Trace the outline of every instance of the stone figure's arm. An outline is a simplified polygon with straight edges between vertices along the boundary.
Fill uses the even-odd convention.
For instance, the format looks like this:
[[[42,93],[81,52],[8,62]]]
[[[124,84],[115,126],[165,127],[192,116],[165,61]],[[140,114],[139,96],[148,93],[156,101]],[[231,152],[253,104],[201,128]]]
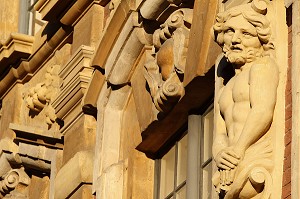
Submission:
[[[215,105],[215,119],[214,134],[215,136],[213,144],[213,156],[215,161],[218,168],[225,170],[229,170],[235,168],[238,163],[238,158],[237,154],[233,151],[232,147],[229,147],[229,145],[228,141],[229,141],[226,128],[226,125],[221,113],[218,101],[219,97],[217,97]],[[218,92],[221,93],[222,89]]]
[[[279,78],[277,65],[272,59],[268,58],[264,58],[258,63],[254,63],[250,70],[249,83],[250,88],[249,92],[250,96],[250,103],[251,109],[248,115],[244,126],[241,134],[237,143],[234,147],[234,150],[240,157],[243,156],[246,149],[255,142],[266,133],[270,126],[273,118],[274,111],[276,100],[277,89]]]
[[[220,108],[218,103],[219,102],[215,103],[215,119],[214,134],[215,136],[213,144],[213,155],[215,158],[217,154],[223,149],[227,147],[228,147],[228,135],[227,137],[225,122],[221,115]]]

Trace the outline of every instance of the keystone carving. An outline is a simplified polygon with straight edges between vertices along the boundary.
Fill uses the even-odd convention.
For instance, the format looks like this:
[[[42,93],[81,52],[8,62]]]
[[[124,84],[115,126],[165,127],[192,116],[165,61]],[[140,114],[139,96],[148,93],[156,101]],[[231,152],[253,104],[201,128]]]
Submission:
[[[10,170],[7,174],[1,177],[0,178],[0,198],[24,198],[24,199],[28,198],[24,192],[23,194],[23,190],[30,184],[30,179],[29,177],[25,172],[23,167],[19,169],[14,169]]]
[[[29,109],[35,112],[40,113],[45,108],[46,122],[48,125],[52,125],[55,121],[57,117],[56,117],[54,108],[50,104],[56,96],[59,91],[60,81],[61,83],[60,78],[58,75],[60,69],[60,65],[53,65],[55,66],[48,67],[45,75],[45,79],[43,82],[39,83],[34,87],[30,89],[28,93],[25,97],[26,105]]]
[[[270,198],[272,183],[272,178],[271,173],[273,169],[272,148],[272,131],[269,129],[272,123],[275,105],[279,75],[277,62],[272,55],[272,50],[275,47],[271,41],[271,34],[270,23],[266,17],[267,9],[267,4],[263,1],[257,1],[255,0],[251,3],[238,6],[217,15],[217,22],[213,27],[214,39],[222,48],[224,55],[217,68],[217,76],[224,82],[216,93],[215,106],[215,138],[213,146],[213,156],[218,169],[213,178],[213,182],[221,198],[229,199],[244,198],[259,198],[266,199]]]
[[[190,26],[191,26],[193,10],[192,9],[182,8],[172,13],[166,21],[153,33],[153,45],[152,52],[147,52],[144,75],[149,87],[152,98],[156,108],[161,112],[169,112],[184,94],[184,88],[182,83],[185,69],[185,65],[189,38]]]

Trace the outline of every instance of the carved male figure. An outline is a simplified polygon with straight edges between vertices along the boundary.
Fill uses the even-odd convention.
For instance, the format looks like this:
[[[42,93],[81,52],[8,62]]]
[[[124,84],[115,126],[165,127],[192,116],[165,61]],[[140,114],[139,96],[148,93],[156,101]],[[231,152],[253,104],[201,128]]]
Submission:
[[[274,47],[270,39],[271,35],[269,22],[265,15],[268,9],[256,6],[256,0],[250,4],[238,6],[217,15],[217,22],[213,28],[215,41],[221,46],[226,59],[225,70],[234,69],[231,77],[224,81],[220,89],[217,93],[215,107],[216,120],[215,131],[215,138],[213,146],[213,154],[218,170],[213,180],[218,192],[226,198],[269,198],[270,193],[268,189],[272,180],[270,174],[272,167],[272,152],[271,143],[268,138],[270,133],[270,127],[272,123],[275,105],[278,82],[278,70],[277,65],[270,53]],[[259,179],[255,179],[255,172],[261,173],[263,180]],[[218,74],[221,79],[223,74]]]

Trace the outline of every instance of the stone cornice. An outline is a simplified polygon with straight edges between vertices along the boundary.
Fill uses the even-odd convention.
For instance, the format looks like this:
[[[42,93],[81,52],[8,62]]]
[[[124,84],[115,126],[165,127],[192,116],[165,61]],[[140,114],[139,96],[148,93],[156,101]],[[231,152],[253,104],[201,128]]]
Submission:
[[[86,10],[94,4],[99,4],[100,1],[98,0],[77,0],[67,12],[60,20],[61,23],[65,25],[73,25],[77,23]]]
[[[63,142],[61,138],[56,138],[42,135],[41,131],[33,127],[20,125],[18,124],[10,123],[9,128],[15,132],[16,136],[13,142],[11,141],[11,145],[15,146],[14,150],[8,149],[4,150],[4,153],[7,153],[8,161],[13,164],[18,164],[23,166],[26,168],[33,168],[43,173],[46,172],[50,173],[51,166],[51,162],[55,156],[56,150],[62,150],[63,146]]]
[[[39,0],[34,7],[34,9],[41,13],[43,20],[49,21],[48,20],[52,17],[56,17],[65,9],[71,4],[74,3],[74,0],[66,0],[62,1],[58,0]]]
[[[31,55],[34,39],[34,37],[18,33],[12,33],[8,39],[0,45],[0,64],[1,66],[0,71],[1,77],[5,71],[9,70],[11,65],[14,64],[22,59],[26,59]]]
[[[91,60],[94,53],[94,49],[90,47],[86,46],[82,46],[78,50],[66,65],[62,67],[62,69],[59,75],[63,80],[63,85],[61,91],[57,97],[53,102],[52,105],[56,112],[58,118],[63,119],[66,126],[67,123],[72,121],[72,119],[67,119],[74,115],[78,115],[78,112],[82,112],[81,101],[85,93],[92,76],[93,70],[94,70],[90,65]]]
[[[65,25],[73,25],[82,17],[80,17],[84,12],[86,10],[93,4],[96,3],[102,5],[104,5],[108,3],[108,1],[98,0],[62,0],[64,1],[56,0],[39,0],[35,6],[34,5],[35,10],[39,11],[42,15],[43,20],[48,21],[53,21],[54,18],[58,20],[60,20],[61,23]]]
[[[6,70],[0,82],[0,98],[3,98],[10,89],[18,82],[23,82],[29,80],[38,69],[43,65],[44,61],[48,59],[56,48],[62,43],[66,40],[72,31],[72,29],[68,27],[62,27],[64,28],[59,28],[53,36],[47,42],[43,43],[41,47],[35,52],[26,60],[22,61],[19,65],[15,65]],[[13,64],[18,64],[17,62]]]

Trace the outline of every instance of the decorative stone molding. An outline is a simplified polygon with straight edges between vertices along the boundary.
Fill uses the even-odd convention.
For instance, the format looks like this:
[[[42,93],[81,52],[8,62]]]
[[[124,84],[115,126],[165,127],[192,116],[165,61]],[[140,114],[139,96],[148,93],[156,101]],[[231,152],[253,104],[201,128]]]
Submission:
[[[60,16],[61,17],[63,18],[59,21],[63,24],[68,25],[72,25],[74,22],[79,20],[86,9],[90,7],[93,3],[101,4],[102,1],[96,0],[78,0],[74,4],[72,0],[59,1],[59,0],[40,0],[35,4],[34,9],[41,13],[44,21],[53,21],[53,18],[60,19]],[[61,13],[65,11],[66,9],[67,11],[62,17],[61,14]],[[70,7],[71,3],[73,5]]]
[[[20,158],[17,153],[18,151],[18,147],[11,139],[5,138],[0,141],[0,198],[28,198],[27,191],[26,187],[30,184],[30,180],[29,176],[25,173],[24,168],[21,164]]]
[[[10,170],[7,174],[1,177],[0,178],[0,198],[27,198],[29,197],[25,194],[27,193],[22,193],[22,190],[27,187],[30,183],[30,179],[28,175],[25,172],[23,167],[19,168],[21,169],[14,169]]]
[[[164,12],[168,10],[168,8],[173,7],[181,7],[181,8],[185,7],[190,4],[194,2],[191,1],[183,0],[146,0],[143,4],[141,8],[140,7],[140,12],[143,18],[151,20],[159,20],[160,16],[164,14]]]
[[[167,112],[171,110],[173,106],[177,103],[184,94],[184,88],[182,83],[185,70],[185,64],[186,60],[190,29],[192,21],[193,13],[193,9],[179,9],[171,14],[164,24],[161,25],[159,29],[154,32],[153,37],[153,48],[152,53],[148,51],[145,66],[145,71],[144,75],[149,86],[151,95],[156,108],[162,112]]]
[[[56,118],[55,111],[51,105],[51,103],[55,97],[56,97],[59,92],[59,88],[60,86],[61,80],[58,74],[60,70],[60,66],[59,65],[55,65],[47,68],[47,71],[44,77],[45,79],[44,81],[38,84],[34,87],[30,89],[28,93],[25,97],[26,105],[29,109],[35,112],[40,113],[45,108],[46,122],[48,125],[52,125],[55,122]]]
[[[216,76],[215,111],[215,138],[213,146],[213,155],[218,169],[213,178],[213,183],[221,197],[226,199],[243,198],[269,198],[272,192],[273,180],[272,174],[274,166],[273,151],[273,141],[274,137],[273,118],[277,97],[277,89],[279,82],[279,77],[278,66],[273,52],[274,46],[271,39],[271,32],[270,23],[265,15],[267,12],[267,4],[263,1],[255,0],[250,3],[234,7],[217,15],[217,22],[213,27],[214,39],[222,48],[224,55],[217,62]]]
[[[76,118],[77,118],[79,114],[82,114],[82,100],[85,94],[87,88],[90,82],[94,69],[90,65],[91,60],[94,54],[94,48],[87,46],[81,46],[74,54],[73,56],[66,65],[62,67],[62,69],[59,73],[59,75],[62,79],[63,83],[61,87],[61,91],[55,99],[50,103],[55,110],[56,114],[58,118],[64,120],[64,128],[67,128],[68,124]]]
[[[122,31],[121,31],[124,25],[131,13],[131,5],[127,2],[129,1],[121,1],[121,2],[117,8],[115,9],[113,17],[111,17],[110,21],[106,26],[104,32],[103,30],[103,35],[100,42],[94,57],[92,64],[92,66],[96,66],[101,67],[103,70],[108,57],[120,33],[124,32]]]
[[[56,164],[57,152],[62,150],[62,143],[61,139],[58,139],[35,134],[32,132],[26,132],[30,129],[14,124],[10,124],[10,128],[16,133],[16,138],[13,140],[6,138],[0,140],[0,198],[29,198],[28,194],[29,192],[29,185],[31,180],[26,171],[34,169],[37,172],[42,176],[49,176],[53,169],[57,166]]]
[[[62,28],[54,27],[58,29],[52,37],[48,40],[43,42],[39,42],[40,46],[36,47],[36,51],[32,52],[32,56],[28,57],[28,60],[21,61],[20,58],[21,63],[14,61],[15,66],[6,71],[5,75],[0,82],[0,97],[3,98],[4,96],[16,83],[28,81],[39,68],[43,66],[44,60],[48,58],[60,44],[66,40],[71,32],[73,28],[67,27]],[[36,35],[37,40],[41,39],[42,40],[47,37],[40,38]]]
[[[16,136],[14,141],[16,148],[14,151],[10,150],[5,150],[4,153],[6,154],[7,158],[11,164],[24,166],[26,168],[33,168],[42,173],[50,173],[51,163],[57,151],[62,150],[63,146],[63,142],[61,139],[43,135],[43,132],[39,132],[38,129],[33,128],[12,123],[10,123],[9,128],[14,131]]]
[[[31,54],[32,52],[32,48],[34,40],[34,37],[18,33],[12,33],[8,39],[4,42],[0,44],[0,60],[1,68],[0,73],[4,72],[2,71],[8,69],[6,68],[18,61],[22,58],[24,59],[28,58]]]

